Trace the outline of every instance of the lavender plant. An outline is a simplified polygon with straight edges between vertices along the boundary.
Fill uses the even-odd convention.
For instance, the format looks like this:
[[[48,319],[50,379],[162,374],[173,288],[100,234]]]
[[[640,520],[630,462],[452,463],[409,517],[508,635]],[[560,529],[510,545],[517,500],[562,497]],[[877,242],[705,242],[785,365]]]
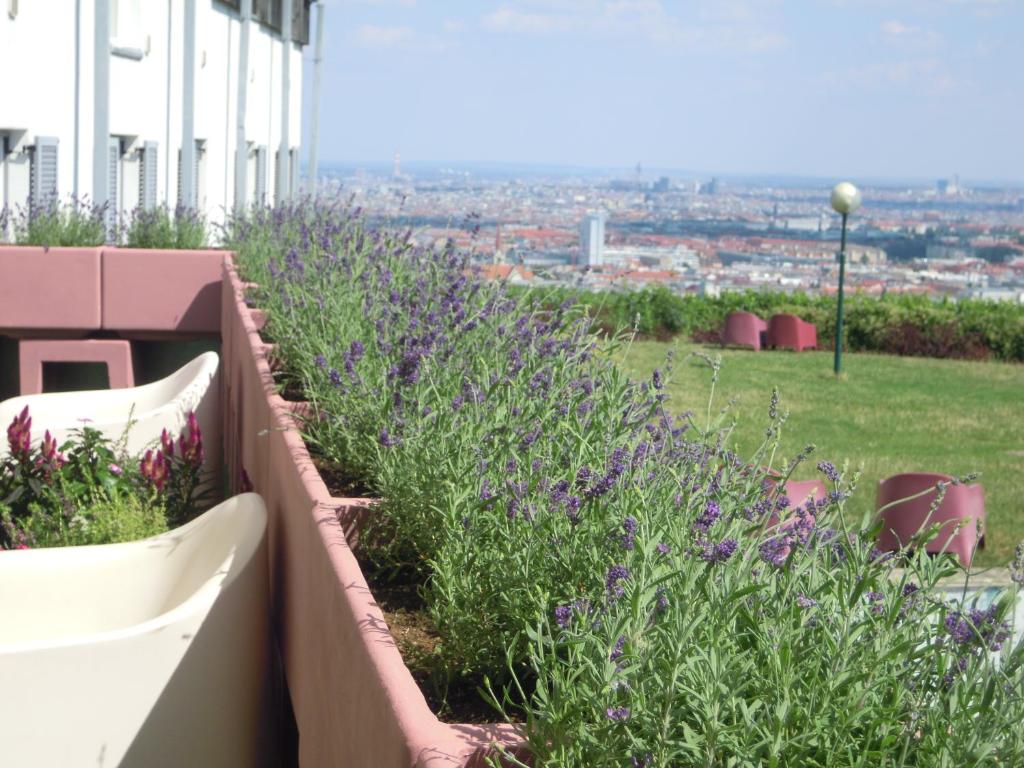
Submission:
[[[825,502],[793,506],[768,475],[788,477],[813,447],[781,467],[774,456],[784,419],[773,396],[764,444],[744,460],[729,451],[729,412],[674,415],[665,409],[664,386],[674,362],[645,382],[628,381],[613,362],[628,351],[628,337],[599,348],[578,308],[519,299],[477,279],[468,258],[454,249],[415,246],[408,233],[367,229],[356,210],[298,206],[258,212],[229,223],[228,235],[246,277],[262,286],[251,298],[271,313],[267,333],[276,342],[282,388],[303,393],[315,415],[305,426],[313,449],[383,497],[360,540],[379,567],[416,573],[442,641],[436,660],[441,678],[488,679],[492,698],[508,717],[522,716],[536,765],[927,765],[1024,759],[1024,737],[1008,724],[1024,716],[1020,647],[1009,651],[1004,618],[1009,598],[989,611],[948,606],[933,596],[936,580],[956,567],[920,554],[896,572],[893,559],[873,550],[870,521],[848,528],[842,508],[851,486],[830,462],[818,465],[833,487]],[[718,364],[710,359],[713,394]]]
[[[16,243],[20,245],[38,245],[46,247],[65,246],[95,246],[104,244],[107,239],[106,222],[106,205],[97,206],[82,198],[70,198],[64,204],[56,199],[43,204],[30,203],[25,207],[17,206],[13,223]]]
[[[119,238],[126,247],[133,248],[194,250],[206,247],[207,234],[205,219],[196,211],[179,205],[172,211],[165,205],[150,209],[136,208],[121,224],[121,233]]]

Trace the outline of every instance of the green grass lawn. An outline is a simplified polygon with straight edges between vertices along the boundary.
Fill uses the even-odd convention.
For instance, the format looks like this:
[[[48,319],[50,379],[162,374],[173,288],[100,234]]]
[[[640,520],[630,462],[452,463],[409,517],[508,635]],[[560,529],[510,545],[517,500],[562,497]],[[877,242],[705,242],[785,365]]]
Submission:
[[[907,471],[933,471],[956,475],[978,472],[985,489],[988,517],[987,548],[978,554],[977,565],[1005,565],[1018,541],[1024,540],[1024,365],[894,357],[870,354],[846,354],[843,361],[845,378],[837,380],[832,373],[833,352],[755,352],[682,343],[636,342],[617,351],[615,357],[634,378],[648,377],[655,367],[663,367],[669,349],[676,349],[675,369],[667,388],[674,411],[691,410],[705,418],[710,388],[710,368],[689,354],[695,351],[723,357],[713,414],[735,397],[733,412],[738,422],[733,447],[741,456],[749,456],[762,441],[772,386],[779,387],[782,410],[790,412],[782,434],[781,455],[788,459],[810,442],[818,447],[810,460],[794,473],[795,480],[819,476],[813,466],[822,458],[863,470],[862,480],[847,508],[855,518],[873,509],[877,482],[886,476]]]

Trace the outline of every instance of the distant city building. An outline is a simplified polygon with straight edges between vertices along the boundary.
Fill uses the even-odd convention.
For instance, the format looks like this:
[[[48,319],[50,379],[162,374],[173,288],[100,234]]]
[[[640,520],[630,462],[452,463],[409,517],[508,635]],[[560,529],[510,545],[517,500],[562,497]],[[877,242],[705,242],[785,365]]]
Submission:
[[[665,176],[661,177],[654,183],[652,188],[654,192],[664,193],[669,191],[670,183],[669,177]]]
[[[580,263],[590,267],[602,266],[603,260],[606,215],[603,211],[586,216],[580,226]]]
[[[700,190],[701,194],[714,195],[718,193],[719,181],[717,177],[713,177],[710,181],[700,186]]]
[[[960,193],[960,186],[959,175],[955,175],[952,180],[946,179],[939,179],[936,183],[936,191],[939,196],[952,196]]]

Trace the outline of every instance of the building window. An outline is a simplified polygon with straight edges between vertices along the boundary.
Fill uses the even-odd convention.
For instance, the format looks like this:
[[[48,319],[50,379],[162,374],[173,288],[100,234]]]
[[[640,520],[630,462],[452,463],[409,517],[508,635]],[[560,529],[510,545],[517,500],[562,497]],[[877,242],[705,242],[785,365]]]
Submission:
[[[56,200],[58,196],[58,139],[54,137],[37,136],[33,147],[30,166],[31,201],[33,205],[38,206],[48,205]]]
[[[200,211],[205,207],[205,139],[195,139],[195,145],[192,192],[192,202],[190,207]],[[182,185],[182,154],[179,149],[178,156],[178,174],[177,197],[179,207],[185,202]]]
[[[295,147],[290,150],[290,197],[294,199],[301,195],[300,180],[300,167],[299,163],[300,157],[300,152],[299,148]]]
[[[146,210],[154,209],[157,203],[158,143],[148,140],[140,151],[139,184],[139,206]]]
[[[261,145],[255,148],[253,158],[255,167],[252,176],[254,183],[254,193],[253,200],[256,206],[267,206],[267,168],[268,154],[266,146]]]

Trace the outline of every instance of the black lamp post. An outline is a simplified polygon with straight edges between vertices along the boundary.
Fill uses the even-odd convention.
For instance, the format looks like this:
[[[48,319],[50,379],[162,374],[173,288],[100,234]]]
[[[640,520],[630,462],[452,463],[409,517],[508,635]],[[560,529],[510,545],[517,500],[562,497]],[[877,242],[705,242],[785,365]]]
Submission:
[[[841,373],[844,311],[844,289],[846,250],[846,240],[847,218],[861,205],[861,195],[858,189],[852,184],[848,182],[841,182],[834,187],[831,194],[831,207],[842,215],[841,246],[838,258],[840,267],[839,276],[835,343],[834,371],[837,376]]]

